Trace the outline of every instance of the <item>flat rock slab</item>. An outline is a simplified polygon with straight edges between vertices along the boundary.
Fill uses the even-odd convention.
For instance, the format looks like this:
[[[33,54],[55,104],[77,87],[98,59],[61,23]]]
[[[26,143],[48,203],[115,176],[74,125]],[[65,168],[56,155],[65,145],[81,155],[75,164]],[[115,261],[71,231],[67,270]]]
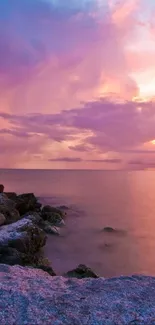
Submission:
[[[155,278],[151,277],[139,276],[124,277],[108,279],[99,278],[97,279],[68,279],[60,276],[52,277],[41,270],[1,264],[0,267],[0,324],[3,325],[54,325],[134,325],[155,325]]]

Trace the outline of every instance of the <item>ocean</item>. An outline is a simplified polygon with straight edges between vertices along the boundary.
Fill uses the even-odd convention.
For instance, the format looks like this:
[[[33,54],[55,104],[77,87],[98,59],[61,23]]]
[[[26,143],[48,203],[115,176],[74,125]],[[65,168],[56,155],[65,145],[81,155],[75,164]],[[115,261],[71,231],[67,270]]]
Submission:
[[[32,192],[39,198],[41,202],[55,205],[53,206],[66,205],[69,207],[68,215],[65,220],[66,226],[61,229],[61,233],[59,237],[53,235],[49,236],[47,244],[44,250],[46,255],[50,260],[53,268],[57,274],[61,274],[76,267],[79,264],[85,264],[90,267],[101,276],[108,277],[135,274],[155,275],[155,173],[152,171],[135,171],[131,172],[121,171],[61,170],[0,170],[0,183],[5,184],[5,191],[13,191],[17,193]],[[116,228],[119,232],[109,233],[104,233],[103,228],[108,226]]]

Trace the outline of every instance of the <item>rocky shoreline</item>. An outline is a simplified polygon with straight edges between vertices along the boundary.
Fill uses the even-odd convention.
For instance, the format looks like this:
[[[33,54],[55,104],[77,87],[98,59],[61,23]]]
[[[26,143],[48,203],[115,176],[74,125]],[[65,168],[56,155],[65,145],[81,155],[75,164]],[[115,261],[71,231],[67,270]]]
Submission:
[[[4,185],[0,185],[0,263],[4,263],[10,265],[16,265],[27,266],[42,269],[50,274],[50,275],[55,276],[56,274],[52,268],[48,259],[44,257],[42,250],[46,243],[48,236],[46,235],[59,235],[60,231],[60,227],[65,226],[65,220],[67,208],[66,206],[55,207],[48,205],[42,205],[38,200],[33,193],[27,193],[18,195],[13,192],[4,192]],[[74,270],[67,272],[66,276],[81,278],[86,277],[97,277],[97,275],[90,269],[84,265],[80,265]]]
[[[106,279],[99,277],[89,268],[84,265],[79,265],[76,269],[69,271],[61,276],[57,276],[49,262],[44,256],[42,249],[46,243],[47,239],[47,234],[53,235],[59,235],[59,228],[65,226],[65,222],[67,207],[62,206],[57,208],[47,205],[43,206],[38,200],[33,193],[28,193],[17,195],[16,193],[4,192],[4,186],[0,184],[0,324],[5,325],[106,325],[155,325],[155,277],[135,276]],[[104,231],[112,232],[113,228],[105,228]]]

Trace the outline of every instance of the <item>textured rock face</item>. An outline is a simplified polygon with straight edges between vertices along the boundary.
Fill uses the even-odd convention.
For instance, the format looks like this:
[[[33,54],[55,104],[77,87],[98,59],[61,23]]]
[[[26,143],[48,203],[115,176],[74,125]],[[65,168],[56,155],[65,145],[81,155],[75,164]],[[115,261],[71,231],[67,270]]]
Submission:
[[[0,227],[0,247],[11,247],[16,249],[20,252],[25,253],[30,253],[32,254],[37,252],[41,247],[45,245],[46,239],[45,233],[39,228],[37,226],[31,219],[27,218],[24,218],[12,224],[7,225]]]
[[[0,292],[1,296],[0,313],[0,325],[27,325],[31,324],[36,325],[112,325],[155,325],[155,278],[149,277],[143,277],[137,276],[116,278],[105,280],[103,278],[93,279],[69,279],[61,277],[52,277],[42,270],[33,269],[16,266],[11,266],[0,264]]]
[[[66,275],[66,276],[76,278],[82,279],[83,278],[98,278],[97,274],[96,274],[88,267],[82,264],[81,264],[79,265],[78,266],[78,267],[72,270],[67,272]]]

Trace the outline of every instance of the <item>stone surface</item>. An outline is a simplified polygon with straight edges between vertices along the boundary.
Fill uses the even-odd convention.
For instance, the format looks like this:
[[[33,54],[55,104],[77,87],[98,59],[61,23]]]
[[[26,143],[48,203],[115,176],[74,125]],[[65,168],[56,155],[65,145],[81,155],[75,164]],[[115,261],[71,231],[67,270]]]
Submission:
[[[4,205],[9,208],[10,208],[10,209],[15,207],[15,202],[13,200],[9,199],[5,193],[0,193],[0,205]]]
[[[4,225],[6,223],[6,219],[4,215],[5,214],[0,213],[0,226]]]
[[[16,206],[15,206],[21,216],[31,211],[40,211],[42,205],[37,200],[37,199],[33,193],[26,193],[24,194],[18,195],[17,199],[16,200]]]
[[[24,218],[12,224],[6,225],[0,227],[0,246],[6,246],[15,248],[19,251],[23,253],[34,253],[38,251],[41,247],[45,245],[46,239],[45,233],[30,219],[28,218]]]
[[[0,324],[3,325],[65,325],[155,325],[155,278],[151,277],[137,276],[108,279],[99,278],[97,279],[69,279],[57,276],[51,277],[48,273],[41,270],[29,268],[25,268],[18,266],[11,266],[0,264]]]
[[[3,193],[4,189],[4,185],[2,184],[0,184],[0,193]]]
[[[17,221],[21,218],[19,212],[13,207],[8,206],[10,205],[4,204],[0,204],[0,213],[1,213],[5,216],[6,220],[6,224],[9,224]]]
[[[82,279],[83,278],[90,278],[88,277],[94,278],[98,278],[98,276],[93,272],[95,271],[90,270],[92,269],[82,264],[81,264],[79,265],[78,266],[78,267],[72,270],[67,272],[66,275],[66,276],[76,278]]]
[[[44,222],[43,230],[48,234],[60,235],[59,230],[56,226],[51,226],[49,222],[47,221]]]
[[[14,192],[4,192],[5,195],[10,199],[14,201],[18,200],[17,199],[17,194]]]
[[[49,222],[50,224],[55,226],[60,227],[64,225],[64,223],[63,219],[64,215],[63,211],[57,208],[49,206],[49,205],[43,207],[41,212],[41,216],[44,220]]]
[[[105,227],[104,226],[103,231],[108,232],[115,232],[116,230],[114,228],[110,227]]]
[[[12,265],[23,265],[22,256],[22,254],[15,249],[10,247],[0,247],[0,263]]]

